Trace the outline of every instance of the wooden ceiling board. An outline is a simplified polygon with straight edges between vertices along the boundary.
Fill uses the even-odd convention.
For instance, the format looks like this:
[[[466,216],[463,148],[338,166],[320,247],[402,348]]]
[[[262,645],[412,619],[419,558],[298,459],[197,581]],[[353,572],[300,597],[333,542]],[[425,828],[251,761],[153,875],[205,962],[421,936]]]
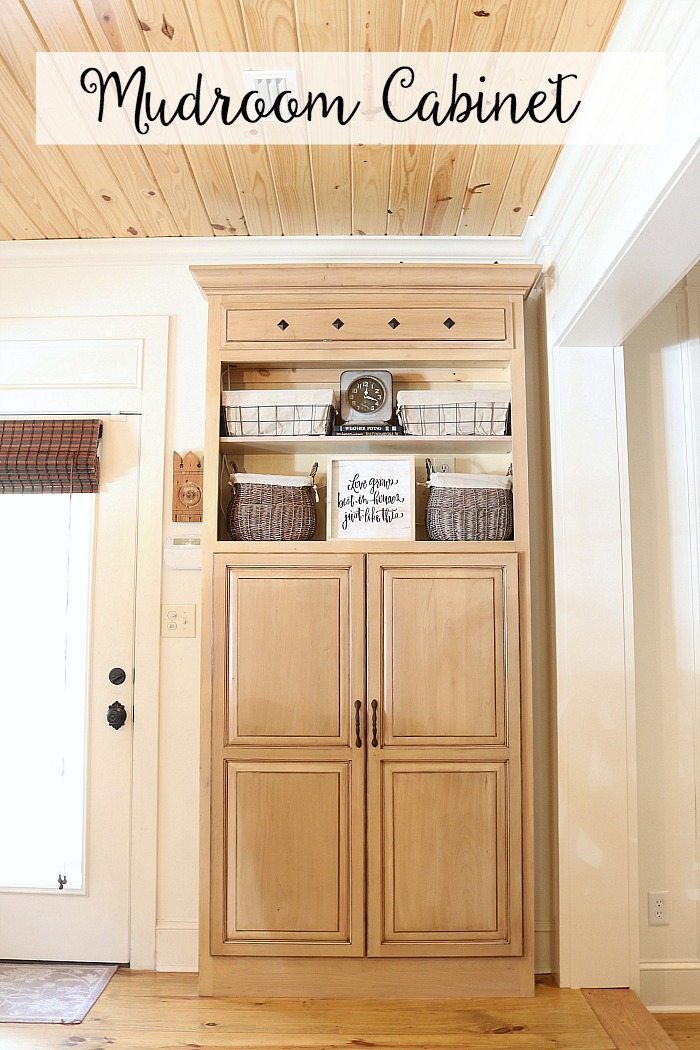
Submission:
[[[528,218],[535,210],[561,150],[560,146],[520,146],[503,190],[501,201],[491,228],[492,235],[517,235],[521,233]],[[552,46],[553,51],[596,51],[604,49],[625,0],[616,0],[612,5],[598,0],[581,0],[577,3],[565,5]]]
[[[4,59],[0,60],[0,102],[4,111],[3,130],[12,147],[3,153],[2,178],[25,212],[43,232],[43,236],[57,236],[54,228],[62,226],[58,210],[62,212],[68,223],[68,236],[94,237],[118,235],[120,219],[124,220],[125,195],[117,183],[111,170],[98,163],[92,171],[89,186],[82,184],[73,165],[75,152],[68,147],[47,147],[39,150],[34,141],[34,123],[33,92],[36,31],[32,23],[9,7],[0,9],[0,52],[14,62],[11,68]],[[95,187],[109,198],[114,193],[120,213],[116,218],[109,212]],[[49,222],[44,226],[40,214],[45,214]],[[134,215],[130,208],[126,214]],[[126,226],[134,220],[127,219]],[[17,69],[19,80],[14,77]]]
[[[35,168],[43,172],[47,156],[53,152],[62,154],[72,169],[69,179],[72,191],[82,188],[109,225],[108,235],[129,237],[149,235],[175,235],[178,231],[142,150],[124,147],[114,147],[107,152],[96,148],[63,146],[59,149],[35,146],[32,127],[26,136],[27,153]],[[0,16],[0,31],[3,35],[3,48],[8,35],[13,43],[12,72],[33,105],[35,53],[40,50],[95,49],[95,42],[88,34],[71,0],[55,0],[55,3],[28,3],[26,9],[30,17],[18,18],[16,5],[4,4]]]
[[[353,141],[352,152],[352,231],[354,235],[385,235],[387,227],[392,156],[390,148],[379,146],[368,146],[359,141]],[[375,0],[350,0],[350,35],[351,47],[354,52],[394,52],[398,50],[401,30],[402,0],[384,0],[380,3]]]
[[[93,202],[107,220],[113,236],[175,235],[178,230],[144,153],[140,148],[117,146],[108,149],[62,146],[61,150]],[[13,73],[21,78],[28,98],[34,102],[35,53],[40,50],[94,50],[97,46],[95,38],[91,36],[72,0],[24,0],[24,8],[29,16],[22,25],[16,15],[16,7],[12,4],[4,5],[0,19],[15,43]],[[32,138],[31,148],[40,167],[46,147],[35,147]]]
[[[308,145],[267,146],[284,235],[313,235],[318,233],[310,152]],[[292,52],[299,49],[293,0],[238,0],[244,24],[249,50],[253,52],[279,51]]]
[[[456,231],[462,211],[465,193],[476,149],[474,145],[459,146],[436,146],[433,156],[429,190],[422,231],[425,235],[452,236]],[[489,18],[474,14],[477,9],[471,0],[459,0],[455,21],[452,48],[455,52],[482,51],[487,52],[500,50],[503,35],[511,0],[494,0],[489,6]]]
[[[280,236],[283,231],[270,160],[265,142],[261,141],[259,145],[240,147],[227,146],[221,147],[225,152],[237,187],[241,206],[248,232],[252,236]],[[197,0],[185,0],[198,50],[248,52],[245,30],[237,0],[209,0],[206,6]]]
[[[601,50],[608,40],[625,0],[433,0],[4,0],[0,5],[0,102],[7,116],[0,138],[0,239],[239,235],[498,235],[519,235],[536,207],[558,156],[559,147],[505,146],[368,146],[357,140],[350,146],[268,146],[263,139],[253,146],[37,147],[34,141],[34,65],[37,50],[263,51],[534,50]]]
[[[421,235],[428,197],[434,152],[434,145],[415,145],[392,146],[389,204],[386,233],[392,235]],[[457,11],[457,0],[426,0],[420,7],[404,4],[401,23],[400,50],[406,52],[443,52],[451,50]]]
[[[44,201],[53,197],[78,237],[109,237],[113,235],[107,218],[87,191],[59,147],[44,147],[38,157],[34,139],[34,111],[31,104],[0,59],[0,103],[4,116],[4,130],[13,143],[27,168],[35,170],[45,188]],[[31,190],[21,180],[21,171],[13,168],[8,157],[3,155],[3,169],[2,178],[26,214],[39,226],[40,216],[32,205]]]
[[[458,235],[475,235],[473,230],[486,230],[490,233],[503,196],[503,189],[510,175],[518,150],[517,146],[486,146],[477,144],[457,230]],[[531,0],[512,0],[509,7],[499,50],[504,52],[517,51],[550,51],[563,12],[564,4],[533,4]]]
[[[11,135],[9,135],[3,126],[0,130],[0,150],[6,170],[3,180],[9,192],[20,193],[24,204],[34,218],[32,228],[39,231],[37,236],[54,239],[73,238],[78,236],[77,226],[71,222],[40,176],[35,166],[26,158],[26,154]]]
[[[4,183],[0,180],[0,214],[2,218],[2,229],[0,235],[4,239],[11,240],[44,239],[44,232],[28,217]]]
[[[187,200],[182,202],[192,215],[198,215],[202,226],[201,235],[244,235],[248,233],[236,184],[224,149],[213,145],[186,145],[184,155],[192,176],[195,192],[190,192]],[[197,52],[197,45],[183,0],[167,0],[167,14],[159,0],[130,0],[142,38],[140,50],[148,50],[153,53]],[[145,25],[151,26],[150,30],[143,29]]]
[[[314,192],[317,229],[319,235],[349,235],[352,231],[352,195],[351,150],[349,146],[321,146],[311,144],[309,148]],[[295,13],[299,46],[302,52],[344,51],[349,49],[349,10],[347,0],[328,0],[320,7],[317,0],[294,0]]]
[[[200,236],[243,234],[248,233],[235,181],[220,148],[206,147],[159,146],[146,148],[145,153],[150,162],[161,193],[170,204],[173,218],[181,235],[197,228]],[[136,51],[198,50],[183,3],[169,3],[167,20],[156,4],[134,5],[127,0],[120,0],[118,5],[112,0],[74,0],[100,49]]]

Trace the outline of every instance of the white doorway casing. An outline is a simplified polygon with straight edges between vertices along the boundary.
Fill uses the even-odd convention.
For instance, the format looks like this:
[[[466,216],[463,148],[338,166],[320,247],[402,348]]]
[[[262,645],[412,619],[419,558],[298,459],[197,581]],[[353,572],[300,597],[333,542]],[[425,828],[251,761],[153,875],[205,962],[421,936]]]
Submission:
[[[134,968],[147,969],[155,967],[158,720],[162,511],[164,464],[165,385],[169,322],[167,317],[82,317],[4,318],[0,323],[0,387],[3,415],[93,414],[97,416],[124,413],[141,415],[138,494],[135,625],[133,708],[134,712],[131,782],[129,940],[130,963]],[[76,381],[76,362],[82,360],[82,367]]]
[[[699,423],[700,419],[700,269],[698,265],[644,320],[625,343],[625,377],[628,400],[628,413],[635,632],[635,658],[638,740],[640,983],[642,998],[652,1009],[700,1011],[700,821],[700,489]],[[647,897],[660,891],[670,894],[666,926],[650,926],[647,917]]]

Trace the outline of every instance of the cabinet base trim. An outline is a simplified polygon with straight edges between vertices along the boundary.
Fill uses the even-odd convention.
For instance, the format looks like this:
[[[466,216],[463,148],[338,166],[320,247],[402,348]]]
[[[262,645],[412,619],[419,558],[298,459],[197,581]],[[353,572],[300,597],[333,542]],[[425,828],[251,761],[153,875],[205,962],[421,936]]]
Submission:
[[[202,996],[289,998],[389,998],[410,999],[496,997],[525,997],[534,995],[533,961],[528,958],[506,959],[415,959],[407,960],[303,958],[283,958],[267,959],[250,957],[230,958],[209,957],[201,960],[199,991]]]

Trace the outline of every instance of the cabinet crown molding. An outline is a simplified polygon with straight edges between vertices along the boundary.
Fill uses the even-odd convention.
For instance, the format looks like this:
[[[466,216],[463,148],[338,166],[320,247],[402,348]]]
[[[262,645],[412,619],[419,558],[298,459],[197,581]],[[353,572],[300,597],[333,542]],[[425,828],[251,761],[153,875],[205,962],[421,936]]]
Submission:
[[[289,264],[279,265],[261,263],[244,265],[208,266],[192,266],[191,271],[203,293],[207,296],[247,291],[253,288],[276,290],[303,290],[327,288],[375,291],[380,289],[401,291],[440,290],[458,292],[485,291],[527,296],[541,273],[541,266],[524,264],[451,264],[445,263],[426,265],[409,263],[403,264]]]

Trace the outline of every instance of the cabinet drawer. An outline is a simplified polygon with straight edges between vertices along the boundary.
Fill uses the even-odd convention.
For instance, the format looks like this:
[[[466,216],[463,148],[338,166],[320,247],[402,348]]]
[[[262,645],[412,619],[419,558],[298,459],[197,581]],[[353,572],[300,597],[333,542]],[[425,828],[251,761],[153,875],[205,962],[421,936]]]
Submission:
[[[333,307],[298,309],[277,308],[243,309],[226,309],[224,330],[226,345],[276,342],[280,343],[341,342],[403,343],[415,340],[485,344],[511,348],[513,344],[512,306],[508,301],[495,304],[456,307],[440,306],[399,307],[394,311],[389,307]]]

